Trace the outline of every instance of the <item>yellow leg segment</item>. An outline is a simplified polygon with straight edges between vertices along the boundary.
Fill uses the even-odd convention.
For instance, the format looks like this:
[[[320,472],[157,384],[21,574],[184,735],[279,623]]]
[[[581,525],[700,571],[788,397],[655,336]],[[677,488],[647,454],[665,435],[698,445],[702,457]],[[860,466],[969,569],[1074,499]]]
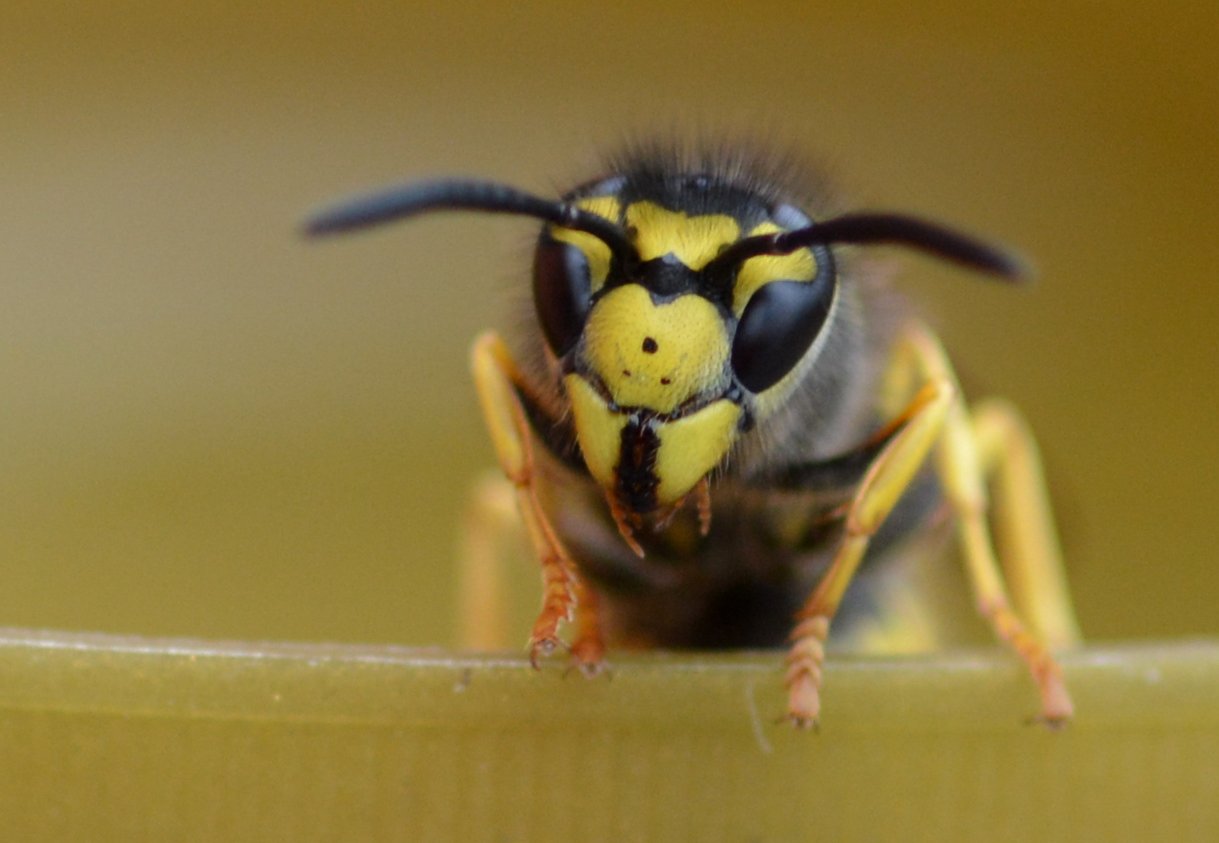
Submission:
[[[502,547],[512,544],[511,535],[520,533],[520,521],[517,511],[514,487],[500,475],[479,477],[468,504],[458,557],[460,561],[458,600],[459,604],[459,641],[461,647],[485,652],[503,648],[507,641],[507,624],[503,605],[504,585],[503,570],[508,561],[502,557]]]
[[[974,405],[971,415],[981,468],[995,492],[995,502],[992,508],[995,532],[1003,551],[1002,563],[1015,606],[1037,636],[1052,649],[1076,646],[1082,638],[1075,615],[1038,451],[1034,438],[1018,411],[1006,401],[990,399]]]
[[[995,452],[1013,444],[1015,434],[1005,433],[995,410],[985,410],[979,431],[971,422],[946,355],[932,333],[916,324],[901,337],[887,382],[889,389],[920,382],[925,384],[899,419],[904,425],[871,466],[855,496],[847,518],[846,537],[824,578],[799,614],[788,659],[789,720],[800,726],[815,726],[820,708],[821,671],[830,622],[870,540],[935,445],[936,469],[949,502],[958,519],[959,539],[978,609],[1000,639],[1025,660],[1041,694],[1040,720],[1051,725],[1064,723],[1074,710],[1059,668],[1046,648],[1027,630],[1010,606],[986,521],[987,503],[984,468],[992,467],[1001,486],[1010,485],[1018,504],[998,518],[1015,529],[1036,503],[1036,478],[1029,480],[1028,469],[1037,467],[1036,457],[1000,457]],[[1035,626],[1071,640],[1075,629],[1047,514],[1039,523],[1051,538],[1033,538],[1025,548],[1026,560],[1017,564],[1032,584],[1031,600],[1053,591],[1066,608],[1051,608],[1044,626]]]
[[[1058,665],[1045,645],[1030,633],[1011,606],[996,557],[986,516],[988,504],[982,463],[977,447],[975,431],[963,402],[955,402],[946,421],[944,438],[937,455],[937,468],[950,504],[958,517],[958,532],[968,573],[978,609],[997,636],[1024,660],[1038,688],[1041,699],[1041,710],[1037,719],[1050,726],[1062,725],[1073,716],[1073,706]],[[940,345],[929,332],[920,329],[913,338],[914,363],[930,374],[953,378],[950,365]]]
[[[899,419],[901,428],[877,456],[862,480],[846,517],[846,536],[829,568],[812,595],[798,614],[787,659],[788,719],[801,728],[815,727],[819,717],[822,668],[830,623],[867,549],[870,540],[893,508],[921,466],[942,430],[946,413],[953,404],[956,392],[951,383],[943,379],[926,383]]]
[[[556,534],[538,498],[539,477],[536,471],[532,448],[532,432],[516,388],[528,389],[505,344],[496,334],[488,332],[476,339],[471,351],[471,367],[480,404],[501,469],[514,488],[519,511],[532,547],[540,562],[543,586],[542,607],[534,624],[528,643],[531,663],[537,668],[540,659],[562,645],[558,630],[562,623],[573,620],[583,588],[572,560]],[[593,611],[590,618],[577,621],[577,634],[582,638],[593,636],[600,641]],[[600,657],[601,648],[578,641],[572,655],[581,660],[587,656]],[[581,663],[587,672],[596,665]]]

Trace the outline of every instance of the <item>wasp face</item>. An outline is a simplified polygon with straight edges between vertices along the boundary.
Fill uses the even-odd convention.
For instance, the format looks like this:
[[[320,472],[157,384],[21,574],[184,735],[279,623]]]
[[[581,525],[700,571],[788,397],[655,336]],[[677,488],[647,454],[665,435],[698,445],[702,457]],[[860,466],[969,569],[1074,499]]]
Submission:
[[[693,174],[641,185],[621,179],[608,180],[567,198],[577,206],[622,227],[632,241],[632,254],[614,254],[604,241],[584,232],[550,225],[541,237],[535,259],[534,292],[538,315],[550,348],[561,361],[578,443],[590,473],[624,510],[640,514],[676,504],[726,458],[739,434],[754,422],[758,394],[782,390],[782,382],[811,347],[833,302],[834,280],[828,252],[807,247],[783,256],[763,256],[727,263],[715,260],[741,238],[808,226],[810,220],[789,206],[769,207],[755,196],[706,176]]]
[[[743,414],[739,395],[733,393],[729,365],[729,336],[725,321],[710,301],[691,292],[660,300],[643,285],[630,282],[608,292],[593,305],[565,384],[572,403],[577,438],[592,476],[632,512],[646,512],[677,501],[725,457],[735,438]]]

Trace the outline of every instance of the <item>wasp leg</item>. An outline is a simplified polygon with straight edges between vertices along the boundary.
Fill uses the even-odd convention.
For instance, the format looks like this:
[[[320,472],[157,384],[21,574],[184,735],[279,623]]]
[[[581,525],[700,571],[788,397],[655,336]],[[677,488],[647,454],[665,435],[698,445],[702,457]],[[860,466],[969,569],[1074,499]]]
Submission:
[[[925,328],[917,324],[904,333],[885,381],[888,400],[920,381],[925,384],[898,420],[902,425],[868,469],[848,511],[846,537],[822,582],[798,615],[788,659],[789,718],[799,726],[815,725],[819,713],[821,672],[830,622],[873,534],[891,510],[934,444],[936,469],[958,523],[958,533],[977,606],[997,636],[1024,660],[1042,696],[1040,720],[1052,726],[1071,718],[1073,707],[1059,667],[1047,649],[1029,632],[1011,607],[987,525],[986,472],[992,471],[1011,504],[997,515],[1004,531],[1029,530],[1013,565],[1031,586],[1023,596],[1030,601],[1050,600],[1037,614],[1034,628],[1054,641],[1074,641],[1077,635],[1045,500],[1039,497],[1039,465],[1029,437],[998,405],[984,405],[978,426],[970,421],[951,366],[937,339]]]
[[[505,589],[501,574],[506,560],[501,557],[503,548],[521,533],[521,523],[517,511],[514,488],[502,475],[490,474],[480,477],[473,491],[467,509],[460,550],[459,601],[459,642],[463,648],[485,651],[503,648],[507,640],[507,623],[504,615],[502,595]]]
[[[982,471],[995,487],[996,499],[992,508],[995,531],[1003,551],[1003,568],[1016,606],[1038,637],[1052,649],[1075,646],[1082,638],[1074,611],[1037,446],[1032,434],[1018,410],[1006,401],[990,399],[978,403],[972,408],[973,430]]]
[[[572,638],[571,653],[574,662],[586,676],[592,677],[601,673],[605,668],[605,646],[601,628],[598,596],[596,592],[586,586],[583,580],[576,578],[575,583],[575,592],[578,609],[575,618],[575,631]]]
[[[820,711],[820,691],[825,650],[831,620],[874,535],[908,486],[942,431],[946,415],[956,396],[956,389],[951,381],[938,377],[925,385],[898,419],[900,426],[869,466],[847,512],[844,538],[829,568],[816,589],[798,614],[787,659],[788,719],[800,728],[816,727]]]
[[[1022,658],[1036,683],[1041,697],[1041,711],[1038,719],[1051,727],[1065,723],[1073,715],[1073,706],[1063,680],[1061,669],[1045,646],[1029,631],[1011,607],[994,549],[987,520],[988,504],[983,470],[975,430],[963,401],[955,401],[949,409],[936,456],[938,473],[950,505],[957,517],[957,531],[977,607],[998,638]],[[916,325],[899,348],[897,365],[913,366],[926,378],[936,378],[955,384],[955,377],[946,355],[939,343],[927,329]]]
[[[528,642],[531,663],[537,668],[539,660],[563,645],[558,633],[560,625],[575,618],[581,585],[574,563],[555,532],[539,500],[538,486],[541,481],[534,462],[532,429],[523,401],[532,401],[534,411],[541,415],[540,402],[530,399],[530,393],[505,344],[496,334],[488,332],[476,339],[471,351],[471,365],[480,404],[501,469],[514,488],[518,509],[531,545],[540,562],[543,586],[543,602]],[[576,655],[595,652],[597,648],[584,646]],[[577,629],[587,635],[586,625]]]

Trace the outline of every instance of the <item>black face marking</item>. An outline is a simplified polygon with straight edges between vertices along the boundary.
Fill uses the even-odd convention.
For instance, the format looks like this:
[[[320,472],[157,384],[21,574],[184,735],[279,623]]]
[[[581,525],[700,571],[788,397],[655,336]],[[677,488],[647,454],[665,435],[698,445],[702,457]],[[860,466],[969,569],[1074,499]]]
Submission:
[[[621,431],[619,460],[616,472],[615,497],[631,511],[638,513],[649,513],[657,507],[657,491],[660,481],[655,472],[655,464],[660,444],[654,419],[648,415],[635,413],[631,415]]]
[[[637,269],[637,282],[641,284],[656,296],[663,298],[673,297],[688,292],[699,292],[700,280],[698,273],[687,266],[674,254],[667,254],[640,264]]]
[[[658,344],[654,338],[650,337],[645,337],[642,343],[641,349],[644,353],[653,354],[657,352],[658,348]]]

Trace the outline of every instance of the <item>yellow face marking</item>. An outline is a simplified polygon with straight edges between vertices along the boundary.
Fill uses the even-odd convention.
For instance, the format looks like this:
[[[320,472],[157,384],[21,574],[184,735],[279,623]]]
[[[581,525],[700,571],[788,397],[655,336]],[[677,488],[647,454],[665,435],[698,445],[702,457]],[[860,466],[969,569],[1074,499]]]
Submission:
[[[817,270],[816,260],[811,250],[803,248],[787,255],[759,256],[746,260],[739,270],[733,290],[733,310],[738,317],[742,314],[749,299],[762,285],[775,280],[809,281],[815,277]],[[748,232],[748,236],[773,233],[784,230],[770,222],[763,222]]]
[[[658,432],[660,443],[654,470],[660,482],[657,491],[657,500],[660,505],[672,504],[684,496],[705,476],[720,463],[733,443],[741,413],[740,406],[722,398],[690,415],[659,425]]]
[[[637,284],[628,284],[612,290],[594,305],[584,329],[586,357],[610,392],[616,404],[627,407],[644,407],[659,413],[670,413],[687,400],[721,384],[730,349],[723,321],[715,306],[699,295],[682,295],[667,303],[655,304],[647,290]]]
[[[621,432],[628,419],[626,415],[612,411],[598,393],[580,375],[570,374],[565,377],[564,381],[571,404],[577,438],[585,463],[592,477],[604,488],[613,488],[620,450]]]
[[[641,258],[645,261],[671,253],[691,269],[698,270],[718,254],[722,248],[740,238],[740,227],[735,219],[727,215],[705,215],[689,216],[679,211],[671,211],[652,202],[641,201],[632,204],[626,208],[626,224],[637,231],[635,244]]]
[[[653,470],[659,482],[656,492],[656,503],[661,506],[675,503],[691,491],[697,483],[720,463],[733,444],[741,414],[741,408],[727,399],[720,399],[691,414],[669,422],[658,422],[656,428],[659,443]],[[575,430],[582,454],[590,474],[603,488],[614,489],[617,479],[616,472],[620,461],[622,432],[629,419],[628,414],[612,410],[592,386],[579,375],[571,374],[563,379],[571,401]]]
[[[549,233],[555,239],[569,244],[581,250],[588,260],[590,272],[591,289],[594,293],[604,284],[609,272],[611,257],[610,249],[603,241],[588,233],[558,226],[551,226]],[[617,222],[620,214],[620,203],[615,196],[597,196],[584,198],[577,201],[576,205],[582,209],[595,214],[613,222]]]

